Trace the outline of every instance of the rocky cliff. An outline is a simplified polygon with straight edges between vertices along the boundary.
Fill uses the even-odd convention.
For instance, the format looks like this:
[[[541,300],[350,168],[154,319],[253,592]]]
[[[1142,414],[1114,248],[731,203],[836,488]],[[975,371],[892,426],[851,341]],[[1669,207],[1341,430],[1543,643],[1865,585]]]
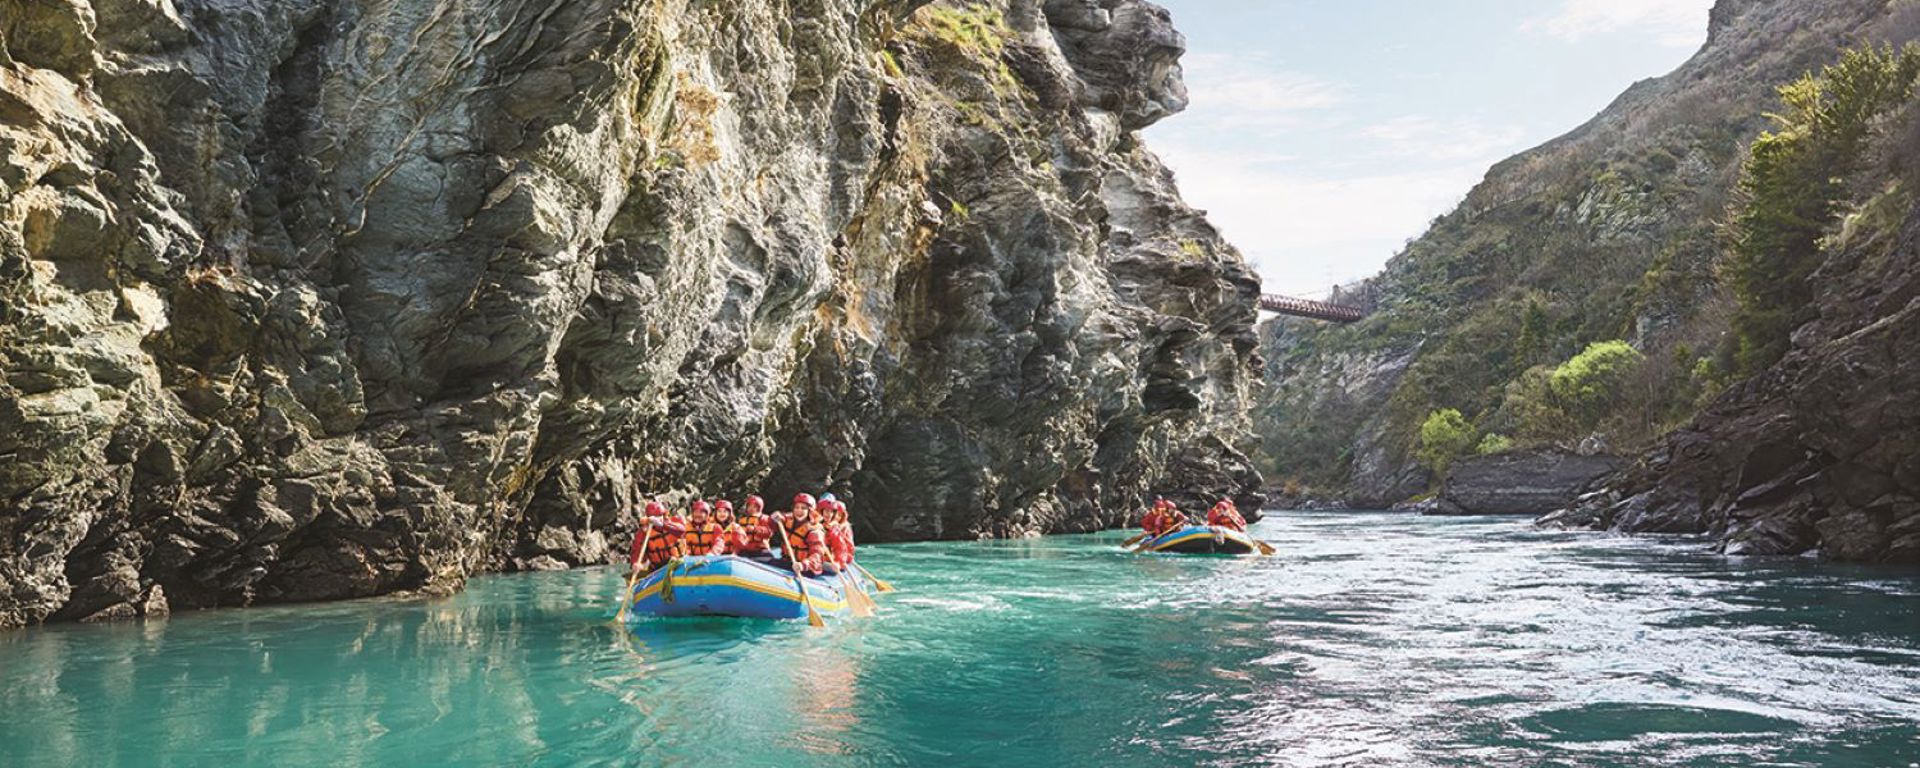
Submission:
[[[1524,448],[1577,449],[1598,433],[1614,451],[1635,451],[1686,420],[1726,382],[1728,367],[1720,354],[1731,300],[1718,281],[1721,230],[1748,143],[1767,126],[1766,113],[1779,107],[1775,87],[1836,60],[1840,49],[1870,41],[1912,37],[1914,9],[1884,0],[1720,0],[1711,11],[1710,39],[1694,57],[1670,75],[1636,84],[1585,126],[1495,166],[1456,210],[1439,219],[1368,284],[1380,311],[1352,327],[1281,319],[1262,328],[1270,388],[1255,412],[1267,475],[1364,506],[1387,506],[1429,489],[1432,478],[1414,457],[1421,422],[1438,409],[1458,409],[1484,434],[1512,438]],[[1532,396],[1553,369],[1598,341],[1626,340],[1648,359],[1637,410],[1617,407],[1592,423],[1538,423]]]
[[[1814,288],[1813,319],[1794,332],[1786,359],[1716,398],[1700,416],[1665,439],[1620,478],[1542,522],[1553,525],[1644,532],[1710,534],[1732,555],[1794,555],[1813,552],[1835,560],[1920,564],[1920,201],[1920,103],[1917,99],[1887,122],[1891,128],[1851,186],[1859,192],[1841,223],[1823,243],[1823,262],[1808,280]]]
[[[1112,525],[1151,493],[1250,494],[1260,481],[1242,453],[1256,365],[1255,276],[1178,192],[1136,132],[1184,107],[1179,38],[1163,9],[1135,0],[693,2],[689,0],[0,0],[0,560],[0,627],[211,606],[452,589],[473,572],[600,562],[640,496],[830,489],[848,498],[867,539],[1011,535]]]

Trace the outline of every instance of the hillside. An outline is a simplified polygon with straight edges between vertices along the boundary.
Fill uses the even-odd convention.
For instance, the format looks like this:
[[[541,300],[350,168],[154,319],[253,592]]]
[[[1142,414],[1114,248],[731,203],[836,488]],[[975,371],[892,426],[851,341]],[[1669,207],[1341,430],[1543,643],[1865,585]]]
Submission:
[[[1915,12],[1880,0],[1722,0],[1712,11],[1709,40],[1694,57],[1670,75],[1636,84],[1585,126],[1493,167],[1456,210],[1438,219],[1364,287],[1378,301],[1379,312],[1351,327],[1279,319],[1262,328],[1269,386],[1255,410],[1262,468],[1271,480],[1297,491],[1363,506],[1386,506],[1429,491],[1435,477],[1420,459],[1422,426],[1448,408],[1462,413],[1467,452],[1557,447],[1580,452],[1636,453],[1687,421],[1733,383],[1749,375],[1728,333],[1736,301],[1721,276],[1724,227],[1748,147],[1780,104],[1777,87],[1834,61],[1842,49],[1868,41],[1910,36]],[[1554,373],[1610,373],[1608,354],[1645,359],[1607,402],[1579,402],[1554,389]]]

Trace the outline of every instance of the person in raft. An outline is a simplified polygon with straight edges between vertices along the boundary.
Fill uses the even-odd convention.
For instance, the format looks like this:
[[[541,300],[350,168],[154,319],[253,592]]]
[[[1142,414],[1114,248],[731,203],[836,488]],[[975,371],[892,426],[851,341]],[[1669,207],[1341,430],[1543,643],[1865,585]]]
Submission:
[[[764,501],[756,495],[749,495],[744,503],[744,512],[738,521],[730,545],[730,551],[735,555],[763,562],[772,562],[771,542],[775,533],[770,520],[764,512]]]
[[[826,543],[831,560],[843,571],[853,565],[855,545],[845,503],[836,499],[829,502],[823,498],[821,505],[823,513]]]
[[[698,500],[693,505],[688,526],[683,540],[685,544],[685,553],[691,555],[718,555],[725,554],[725,542],[724,529],[712,520],[712,507],[706,500]]]
[[[810,494],[802,493],[795,496],[792,508],[787,515],[775,515],[775,521],[785,527],[787,539],[782,545],[786,556],[779,562],[779,566],[791,568],[806,576],[837,575],[838,569],[829,561],[823,526],[819,522],[814,498]]]
[[[644,556],[648,573],[664,565],[682,552],[681,540],[686,532],[686,524],[675,516],[668,516],[666,506],[657,501],[649,501],[645,508],[644,517],[635,535],[630,554],[630,565],[638,562]],[[644,542],[645,550],[640,549]]]
[[[734,545],[739,526],[730,501],[721,498],[714,503],[713,521],[719,529],[719,535],[720,543],[715,554],[731,554],[735,553]]]
[[[1157,537],[1184,527],[1188,524],[1186,517],[1169,501],[1163,498],[1157,498],[1152,509],[1142,518],[1141,528],[1152,537]]]
[[[1207,517],[1207,525],[1226,528],[1244,533],[1247,526],[1246,521],[1231,500],[1223,499],[1212,508]]]

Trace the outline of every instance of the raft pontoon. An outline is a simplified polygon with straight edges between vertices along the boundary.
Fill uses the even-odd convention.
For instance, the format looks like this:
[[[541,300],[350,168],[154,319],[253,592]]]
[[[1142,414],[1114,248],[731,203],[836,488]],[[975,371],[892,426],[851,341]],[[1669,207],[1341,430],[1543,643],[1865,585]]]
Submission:
[[[1149,540],[1139,551],[1190,554],[1224,554],[1239,555],[1254,554],[1258,551],[1255,542],[1245,534],[1228,528],[1216,526],[1193,525],[1184,527]]]
[[[799,587],[803,583],[815,611],[824,616],[843,615],[851,612],[841,577],[801,578],[785,569],[737,556],[690,556],[676,559],[640,580],[635,586],[630,614],[678,617],[697,616],[719,616],[782,619],[805,619],[808,613],[800,598]],[[847,575],[860,588],[870,591],[874,588],[856,573]]]

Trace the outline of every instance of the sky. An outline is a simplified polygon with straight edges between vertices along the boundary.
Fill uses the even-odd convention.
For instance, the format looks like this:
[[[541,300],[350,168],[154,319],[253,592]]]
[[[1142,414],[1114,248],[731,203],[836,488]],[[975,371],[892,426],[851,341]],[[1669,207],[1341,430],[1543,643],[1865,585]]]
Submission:
[[[1710,0],[1155,0],[1170,9],[1189,46],[1183,60],[1192,106],[1146,130],[1147,144],[1175,170],[1182,191],[1258,268],[1269,292],[1315,297],[1332,285],[1370,276],[1435,218],[1453,208],[1494,163],[1571,130],[1592,117],[1635,81],[1669,72],[1694,53],[1705,40]]]

